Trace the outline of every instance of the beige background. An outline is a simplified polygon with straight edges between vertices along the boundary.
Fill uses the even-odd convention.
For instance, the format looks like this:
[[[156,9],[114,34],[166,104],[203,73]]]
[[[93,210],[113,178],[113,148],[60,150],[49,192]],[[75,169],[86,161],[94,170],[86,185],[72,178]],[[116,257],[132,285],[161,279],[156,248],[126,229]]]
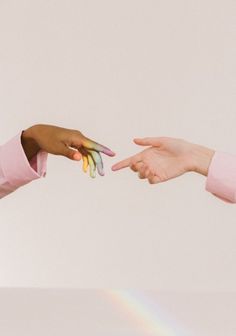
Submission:
[[[0,202],[0,286],[131,287],[155,288],[162,290],[236,290],[236,219],[235,206],[225,204],[204,191],[205,178],[192,174],[155,187],[139,181],[133,173],[125,171],[115,174],[109,170],[112,163],[139,150],[131,141],[134,136],[158,135],[177,136],[221,150],[236,153],[235,121],[235,93],[236,49],[235,0],[188,0],[142,1],[138,0],[64,1],[0,0],[0,144],[4,142],[24,128],[39,122],[50,123],[79,129],[89,136],[112,147],[118,154],[116,159],[105,159],[107,176],[93,180],[83,174],[79,165],[63,158],[49,157],[47,178],[28,185]]]
[[[169,292],[124,290],[114,291],[101,290],[51,289],[6,289],[0,288],[0,333],[5,336],[39,336],[43,335],[48,336],[82,335],[91,336],[209,336],[235,336],[236,328],[235,314],[236,306],[236,293],[197,293]],[[136,300],[138,304],[134,306],[131,314],[129,301],[121,304],[119,300],[114,300],[114,297],[118,297],[124,292]]]

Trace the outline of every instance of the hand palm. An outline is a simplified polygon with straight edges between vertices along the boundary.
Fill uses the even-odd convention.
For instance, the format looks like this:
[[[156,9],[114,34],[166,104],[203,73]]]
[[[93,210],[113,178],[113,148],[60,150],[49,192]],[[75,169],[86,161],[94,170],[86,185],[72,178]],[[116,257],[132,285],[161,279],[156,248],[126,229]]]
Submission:
[[[147,138],[143,139],[134,139],[135,143],[142,146],[150,146],[140,153],[137,154],[114,165],[112,169],[115,171],[128,167],[130,167],[133,171],[138,172],[140,178],[147,178],[149,182],[153,184],[166,181],[170,179],[181,175],[187,171],[188,159],[188,154],[190,150],[190,144],[185,141],[180,139],[166,138]]]
[[[151,147],[141,152],[142,161],[146,169],[150,171],[151,175],[157,176],[161,182],[163,182],[181,175],[186,172],[185,168],[184,161],[179,153],[175,149],[170,147],[160,149],[156,147]]]

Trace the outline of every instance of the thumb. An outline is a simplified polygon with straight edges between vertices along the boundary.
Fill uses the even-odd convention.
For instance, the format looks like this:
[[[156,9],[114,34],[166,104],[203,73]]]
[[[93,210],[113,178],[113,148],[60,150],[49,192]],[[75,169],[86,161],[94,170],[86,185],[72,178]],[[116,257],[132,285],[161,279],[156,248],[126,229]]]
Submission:
[[[135,144],[143,146],[153,146],[157,147],[161,146],[163,142],[163,138],[157,137],[153,138],[155,137],[147,137],[145,138],[135,138],[134,141]]]
[[[62,148],[61,146],[60,155],[67,157],[69,159],[77,161],[80,161],[82,157],[79,151],[73,149],[68,147],[65,144]]]

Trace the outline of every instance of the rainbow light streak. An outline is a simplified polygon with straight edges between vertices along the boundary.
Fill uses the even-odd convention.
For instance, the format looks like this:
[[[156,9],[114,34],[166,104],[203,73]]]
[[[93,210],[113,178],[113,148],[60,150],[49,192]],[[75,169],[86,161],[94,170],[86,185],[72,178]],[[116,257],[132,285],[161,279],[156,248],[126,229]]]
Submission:
[[[170,320],[170,318],[166,317],[157,305],[157,303],[151,300],[152,299],[143,293],[129,290],[105,290],[106,294],[111,298],[112,302],[119,306],[122,310],[126,312],[140,329],[143,330],[145,336],[147,335],[152,336],[186,336],[182,331],[178,330],[175,322]]]
[[[101,153],[103,153],[111,157],[115,156],[115,153],[108,148],[93,141],[88,139],[84,140],[83,140],[82,144],[81,153],[83,161],[83,170],[86,174],[88,170],[89,167],[90,169],[90,177],[95,178],[96,176],[96,168],[100,176],[104,176],[104,172],[103,163],[101,155]]]

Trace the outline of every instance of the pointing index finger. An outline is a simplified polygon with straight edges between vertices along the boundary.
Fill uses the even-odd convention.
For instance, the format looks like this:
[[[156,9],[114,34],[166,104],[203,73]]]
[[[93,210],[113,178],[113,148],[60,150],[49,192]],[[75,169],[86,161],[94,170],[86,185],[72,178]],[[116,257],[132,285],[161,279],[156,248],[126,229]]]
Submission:
[[[85,138],[87,139],[83,142],[83,146],[88,149],[93,150],[104,153],[105,154],[112,157],[115,156],[115,153],[107,147],[100,144],[91,140],[92,139]]]
[[[112,170],[115,171],[116,171],[129,167],[131,163],[131,158],[126,158],[128,159],[123,160],[112,166]]]

